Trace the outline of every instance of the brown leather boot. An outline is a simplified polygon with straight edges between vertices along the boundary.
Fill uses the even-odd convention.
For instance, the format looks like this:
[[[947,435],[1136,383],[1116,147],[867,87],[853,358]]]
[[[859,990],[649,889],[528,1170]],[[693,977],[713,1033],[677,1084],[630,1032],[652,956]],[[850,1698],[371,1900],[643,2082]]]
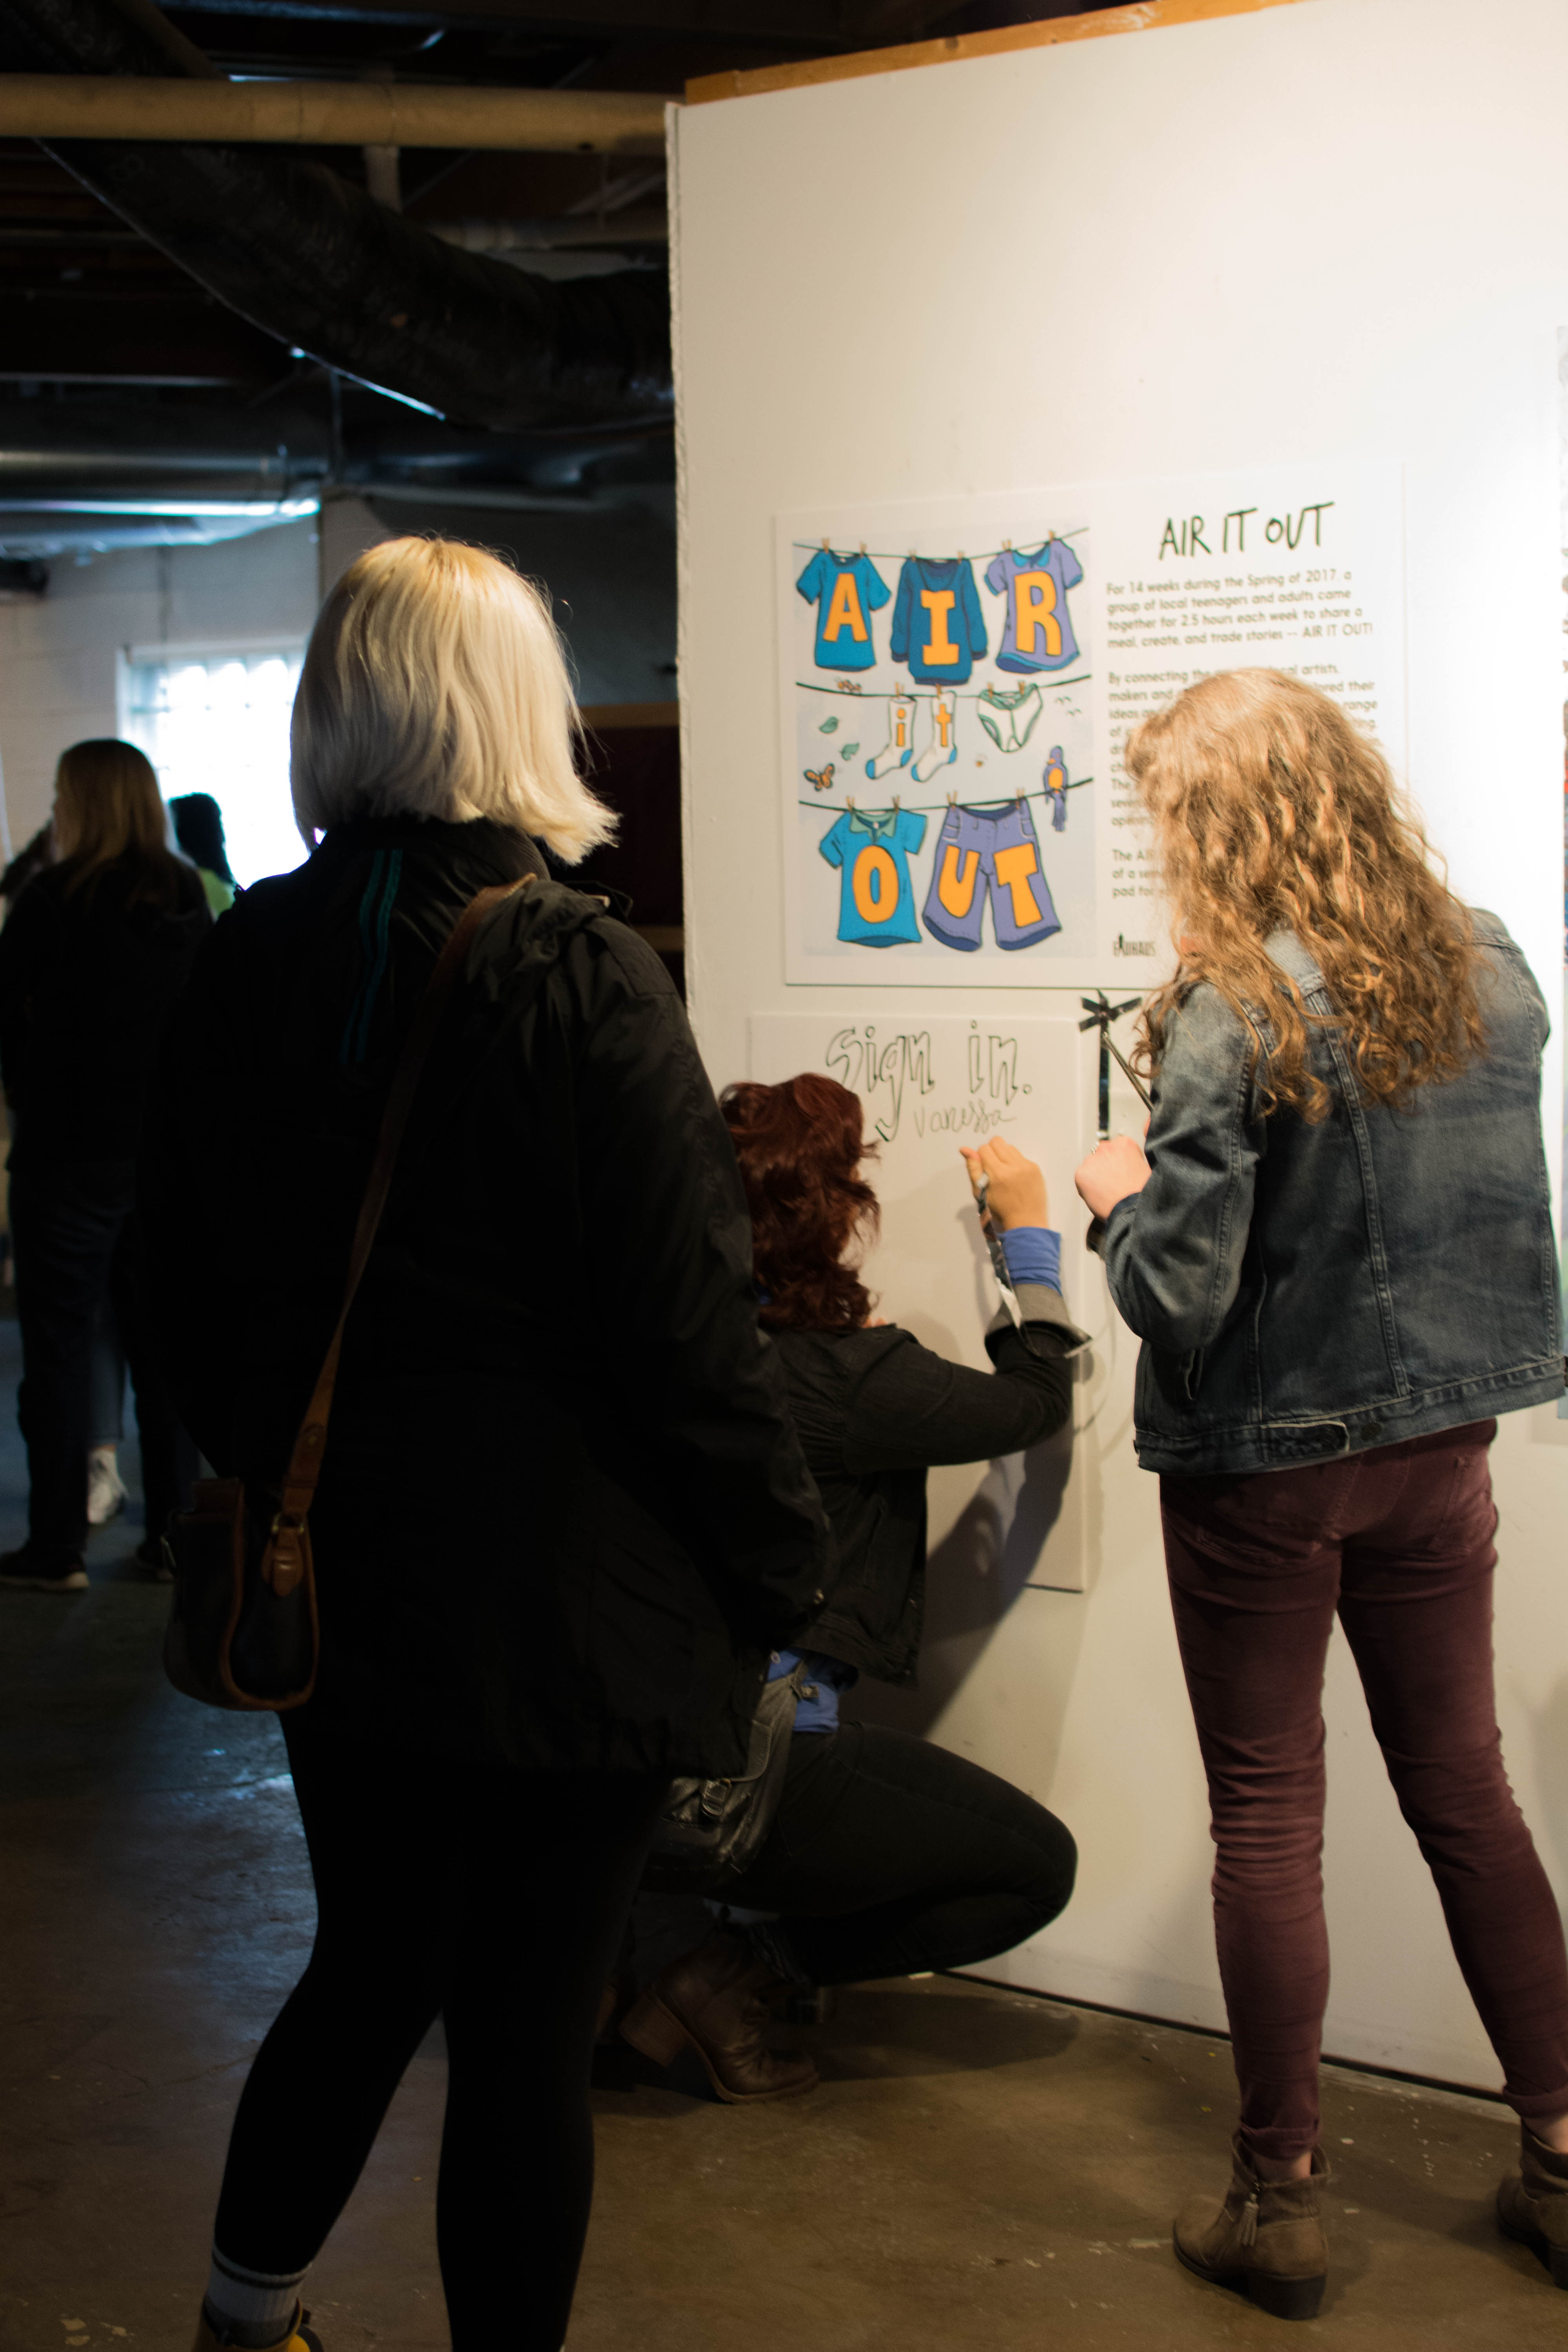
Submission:
[[[1509,2176],[1500,2186],[1497,2197],[1497,2218],[1503,2233],[1532,2246],[1559,2288],[1568,2288],[1568,2154],[1560,2153],[1537,2137],[1521,2120],[1521,2176]]]
[[[1205,2196],[1188,2200],[1174,2223],[1173,2245],[1180,2262],[1202,2277],[1239,2290],[1274,2316],[1306,2321],[1317,2315],[1326,2283],[1327,2252],[1321,2217],[1321,2193],[1331,2175],[1321,2150],[1313,2150],[1311,2175],[1298,2180],[1266,2181],[1257,2173],[1238,2137],[1233,2144],[1233,2179],[1222,2205]]]
[[[766,2034],[773,2021],[766,1996],[787,1989],[741,1937],[721,1930],[662,1970],[628,2013],[619,2029],[625,2041],[659,2065],[669,2066],[684,2046],[695,2051],[720,2098],[730,2103],[755,2102],[802,2094],[815,2088],[819,2079],[815,2064],[802,2051],[770,2049]]]

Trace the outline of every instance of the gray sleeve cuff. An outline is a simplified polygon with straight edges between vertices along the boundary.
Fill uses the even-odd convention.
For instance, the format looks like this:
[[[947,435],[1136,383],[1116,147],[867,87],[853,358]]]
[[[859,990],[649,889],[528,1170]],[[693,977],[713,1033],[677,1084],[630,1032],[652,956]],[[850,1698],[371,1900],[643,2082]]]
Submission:
[[[1071,1321],[1062,1294],[1052,1286],[1022,1282],[1014,1288],[1021,1320],[1026,1326],[1031,1324],[1050,1326],[1069,1343],[1067,1353],[1074,1353],[1089,1344],[1089,1337]],[[994,1330],[1012,1319],[1004,1307],[990,1328]]]

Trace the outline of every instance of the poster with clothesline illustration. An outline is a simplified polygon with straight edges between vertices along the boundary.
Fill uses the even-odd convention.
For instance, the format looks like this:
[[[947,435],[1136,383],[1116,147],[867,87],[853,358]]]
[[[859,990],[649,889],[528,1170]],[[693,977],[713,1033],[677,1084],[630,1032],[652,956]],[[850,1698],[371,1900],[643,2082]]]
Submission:
[[[1402,485],[1397,465],[1292,462],[1235,474],[1124,480],[813,509],[775,519],[787,981],[930,986],[1152,986],[1174,961],[1149,824],[1122,754],[1137,723],[1215,670],[1266,665],[1319,684],[1403,766]]]
[[[1098,908],[1090,600],[1093,537],[1080,494],[1041,491],[782,517],[778,532],[791,979],[997,986],[1073,979],[1064,966],[1092,960]]]

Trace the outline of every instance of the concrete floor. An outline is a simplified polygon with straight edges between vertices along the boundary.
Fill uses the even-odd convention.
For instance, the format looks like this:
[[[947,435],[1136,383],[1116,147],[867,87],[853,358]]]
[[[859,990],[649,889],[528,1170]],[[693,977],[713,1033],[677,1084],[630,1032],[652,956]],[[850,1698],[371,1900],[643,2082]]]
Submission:
[[[601,2186],[569,2352],[1031,2352],[1046,2343],[1177,2352],[1316,2341],[1341,2352],[1526,2352],[1563,2342],[1568,2313],[1531,2255],[1497,2237],[1489,2197],[1516,2138],[1506,2110],[1331,2069],[1325,2088],[1333,2274],[1322,2317],[1293,2329],[1186,2275],[1168,2252],[1169,2217],[1189,2189],[1224,2184],[1234,2088],[1225,2043],[950,1979],[851,1990],[828,2024],[808,2029],[825,2079],[810,2099],[740,2112],[629,2074],[597,2092]],[[186,2352],[230,2114],[250,2054],[307,1953],[312,1908],[303,1847],[275,1725],[204,1712],[163,1685],[157,1663],[165,1595],[124,1568],[138,1528],[94,1538],[91,1591],[74,1600],[0,1593],[0,2346],[12,2352],[140,2346]],[[310,2298],[330,2352],[437,2352],[447,2342],[434,2259],[433,2195],[444,2064],[434,2045],[414,2063],[361,2188],[312,2276]],[[0,1427],[0,1544],[18,1539],[23,1503],[20,1460],[9,1423]],[[12,1368],[15,1327],[0,1325],[0,1381]]]

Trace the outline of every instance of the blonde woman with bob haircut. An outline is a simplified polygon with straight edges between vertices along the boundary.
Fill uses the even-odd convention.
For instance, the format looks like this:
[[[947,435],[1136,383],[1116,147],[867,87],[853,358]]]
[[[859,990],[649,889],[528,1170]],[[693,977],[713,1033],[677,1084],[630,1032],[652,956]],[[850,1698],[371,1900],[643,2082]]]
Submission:
[[[195,1464],[148,1346],[135,1277],[135,1165],[145,1097],[164,1023],[209,923],[197,873],[167,847],[165,814],[154,771],[140,749],[112,738],[78,742],[58,760],[52,824],[57,855],[24,886],[0,935],[0,1066],[12,1122],[10,1207],[24,1370],[17,1411],[29,1457],[29,1534],[20,1549],[0,1555],[0,1586],[68,1594],[85,1589],[90,1446],[102,1433],[92,1422],[93,1359],[101,1312],[111,1307],[135,1389],[147,1515],[138,1564],[158,1574],[163,1526],[184,1495]]]
[[[1155,1098],[1144,1147],[1113,1138],[1079,1170],[1119,1310],[1142,1339],[1135,1418],[1140,1463],[1157,1473],[1175,1622],[1212,1801],[1216,1937],[1242,2102],[1231,2187],[1223,2201],[1198,2197],[1177,2217],[1174,2248],[1186,2266],[1291,2319],[1317,2313],[1326,2275],[1316,2067],[1329,1978],[1320,1866],[1324,1799],[1323,1668],[1336,1612],[1355,1659],[1391,1780],[1436,1883],[1453,1946],[1521,2120],[1522,2171],[1500,2186],[1497,2217],[1568,2286],[1568,1967],[1556,1905],[1503,1770],[1493,1696],[1490,1626],[1495,1524],[1487,1456],[1498,1413],[1557,1400],[1564,1384],[1539,1092],[1547,1014],[1536,982],[1500,919],[1466,908],[1447,888],[1379,751],[1324,693],[1277,671],[1206,677],[1137,730],[1125,756],[1153,826],[1180,965],[1145,1008],[1143,1049]]]
[[[592,2196],[589,2065],[598,2011],[663,1793],[673,1774],[737,1771],[767,1654],[800,1622],[825,1578],[826,1523],[789,1423],[777,1359],[757,1331],[749,1226],[733,1151],[664,967],[598,897],[552,880],[538,845],[572,865],[613,825],[577,771],[578,716],[544,595],[482,551],[407,538],[362,555],[328,597],[309,647],[293,719],[293,790],[309,862],[249,889],[216,927],[178,1013],[155,1107],[146,1192],[170,1356],[199,1442],[216,1468],[262,1490],[278,1484],[340,1303],[352,1231],[393,1073],[439,951],[478,892],[510,888],[485,910],[419,1082],[387,1209],[347,1327],[311,1529],[321,1601],[321,1670],[313,1696],[281,1718],[315,1875],[320,1920],[310,1964],[262,2045],[236,2116],[196,2346],[312,2347],[300,2289],[355,2181],[404,2067],[440,2015],[450,2078],[437,2204],[438,2251],[455,2352],[560,2352]]]

